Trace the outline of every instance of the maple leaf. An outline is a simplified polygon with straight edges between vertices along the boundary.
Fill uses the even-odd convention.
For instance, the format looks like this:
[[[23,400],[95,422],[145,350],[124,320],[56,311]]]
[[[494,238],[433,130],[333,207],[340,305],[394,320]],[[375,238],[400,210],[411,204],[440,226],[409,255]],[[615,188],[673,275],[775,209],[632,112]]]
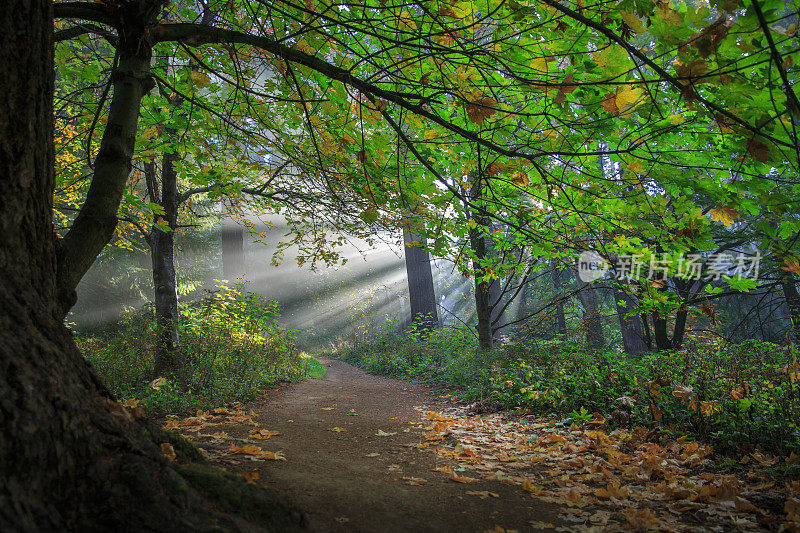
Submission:
[[[497,111],[494,107],[497,103],[492,97],[485,97],[476,101],[465,104],[465,108],[470,121],[481,126],[484,120],[494,115]]]
[[[661,523],[652,511],[648,509],[643,509],[626,508],[622,512],[629,524],[636,529],[645,530],[657,530],[661,529]]]
[[[770,149],[768,145],[758,140],[754,139],[750,139],[747,143],[747,152],[754,158],[758,161],[762,163],[766,163],[769,161],[769,157]]]
[[[396,432],[386,432],[382,430],[378,429],[376,433],[377,436],[390,436],[395,435],[398,433]]]
[[[414,477],[408,476],[403,476],[401,479],[406,482],[406,484],[414,486],[418,486],[428,482],[427,481],[427,480],[423,478]]]
[[[612,116],[619,116],[620,112],[616,102],[616,95],[613,93],[607,93],[603,98],[601,104],[606,111]]]
[[[635,107],[642,103],[647,93],[641,88],[633,85],[626,85],[618,87],[615,99],[615,104],[621,116],[624,117],[628,117]]]
[[[526,172],[515,172],[512,177],[512,181],[515,186],[520,187],[524,187],[530,183],[530,179]]]
[[[792,272],[800,276],[800,261],[787,258],[783,260],[786,266],[780,268],[788,272]]]
[[[154,390],[159,391],[161,387],[165,385],[167,381],[164,377],[159,377],[150,382],[149,387]]]
[[[734,208],[728,205],[722,205],[718,204],[716,208],[711,209],[709,212],[713,221],[717,221],[723,224],[727,227],[731,226],[735,220],[739,218],[740,216],[739,212]]]
[[[693,387],[689,385],[684,385],[679,383],[675,383],[675,388],[672,392],[672,395],[677,398],[680,398],[684,400],[689,400],[694,392]]]

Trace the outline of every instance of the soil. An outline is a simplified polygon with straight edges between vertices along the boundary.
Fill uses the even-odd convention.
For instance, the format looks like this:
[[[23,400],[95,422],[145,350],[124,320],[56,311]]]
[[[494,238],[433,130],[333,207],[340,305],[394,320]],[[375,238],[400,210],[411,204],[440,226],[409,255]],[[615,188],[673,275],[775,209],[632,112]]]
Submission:
[[[415,446],[424,440],[424,412],[453,406],[425,385],[370,375],[344,362],[320,357],[327,370],[326,377],[283,386],[267,392],[243,408],[255,412],[254,420],[264,429],[280,431],[280,435],[255,443],[265,449],[282,452],[287,461],[249,461],[245,458],[212,452],[230,447],[230,443],[201,437],[192,440],[200,447],[209,450],[214,464],[235,472],[258,472],[260,483],[277,491],[306,512],[312,530],[326,532],[390,532],[394,531],[481,532],[498,528],[532,531],[529,521],[558,523],[558,506],[540,501],[516,487],[487,479],[465,485],[451,481],[448,475],[433,469],[444,464],[433,448],[420,449]],[[231,439],[247,439],[253,425],[225,425],[224,430]],[[490,491],[498,496],[483,499],[466,491]]]

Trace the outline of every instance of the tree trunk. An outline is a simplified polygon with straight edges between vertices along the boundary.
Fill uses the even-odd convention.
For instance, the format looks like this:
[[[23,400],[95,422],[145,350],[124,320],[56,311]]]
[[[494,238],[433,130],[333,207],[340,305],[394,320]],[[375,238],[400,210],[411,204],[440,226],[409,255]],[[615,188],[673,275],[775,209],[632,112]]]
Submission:
[[[673,345],[668,333],[668,320],[660,317],[655,311],[653,314],[653,325],[656,350],[661,351],[673,350]]]
[[[493,340],[498,340],[503,324],[503,284],[499,278],[490,280],[488,284],[488,300],[491,311],[490,318],[492,329],[492,334]],[[487,236],[483,236],[487,259],[494,257],[495,253],[494,243],[491,238]],[[494,226],[491,220],[486,220],[491,231],[493,231]]]
[[[0,85],[4,109],[0,116],[0,178],[5,189],[0,211],[0,328],[7,333],[0,338],[0,424],[4,431],[0,443],[0,531],[83,531],[136,530],[169,531],[242,529],[247,525],[221,508],[212,514],[210,505],[170,465],[152,439],[165,437],[156,426],[149,427],[149,439],[140,420],[134,419],[100,383],[76,347],[63,322],[63,303],[58,299],[62,289],[56,268],[56,242],[51,219],[54,184],[52,102],[53,92],[52,3],[48,0],[8,0],[0,12],[0,64],[4,65]],[[274,529],[291,524],[289,508],[275,500]]]
[[[156,348],[154,373],[156,377],[173,374],[177,367],[177,357],[180,344],[179,337],[179,325],[180,319],[178,309],[177,278],[174,260],[174,233],[177,227],[179,198],[178,200],[177,173],[175,166],[178,159],[177,154],[167,153],[162,156],[161,181],[162,186],[160,204],[164,210],[164,218],[172,231],[165,231],[158,224],[154,224],[150,235],[156,323]]]
[[[477,173],[470,173],[471,187],[468,194],[473,205],[471,210],[467,204],[467,213],[471,215],[475,222],[469,229],[469,236],[470,246],[475,257],[473,261],[473,268],[475,272],[475,295],[477,322],[477,328],[479,343],[479,350],[488,351],[493,347],[492,310],[490,303],[490,296],[489,283],[483,280],[486,270],[483,264],[487,257],[486,241],[482,233],[482,228],[489,224],[488,218],[482,214],[475,205],[482,200],[482,179]]]
[[[556,321],[557,334],[563,339],[566,337],[566,324],[564,306],[564,302],[560,294],[562,274],[557,265],[553,263],[552,277],[555,291]]]
[[[586,333],[586,340],[588,349],[602,349],[604,346],[604,337],[602,331],[602,324],[599,309],[599,296],[597,288],[581,280],[576,270],[577,296],[584,309],[584,315],[583,320]]]
[[[785,300],[790,312],[790,316],[793,328],[794,340],[796,343],[800,343],[800,295],[798,292],[796,285],[796,281],[793,277],[785,276],[781,279],[781,284]]]
[[[125,21],[119,32],[119,63],[112,73],[113,91],[106,126],[94,164],[94,174],[84,202],[69,231],[60,242],[58,257],[58,294],[61,317],[65,316],[76,300],[75,288],[113,235],[117,224],[117,214],[131,166],[142,97],[154,86],[150,72],[151,46],[146,35],[148,26],[154,21],[157,14],[157,1],[146,2],[130,2],[122,6],[120,12]]]
[[[439,326],[438,312],[433,280],[430,255],[424,248],[426,242],[425,238],[404,230],[404,251],[412,322],[421,327],[423,332]],[[418,247],[412,245],[415,241],[419,243]]]
[[[242,227],[232,221],[223,224],[222,233],[223,276],[227,280],[232,281],[245,276],[245,270],[244,239]]]
[[[637,304],[636,300],[632,294],[625,288],[615,284],[613,288],[613,293],[616,307],[620,323],[620,327],[623,340],[623,349],[625,353],[631,355],[646,352],[648,348],[645,342],[641,319],[637,316],[627,316],[628,312],[636,308]],[[621,301],[624,305],[619,305]]]

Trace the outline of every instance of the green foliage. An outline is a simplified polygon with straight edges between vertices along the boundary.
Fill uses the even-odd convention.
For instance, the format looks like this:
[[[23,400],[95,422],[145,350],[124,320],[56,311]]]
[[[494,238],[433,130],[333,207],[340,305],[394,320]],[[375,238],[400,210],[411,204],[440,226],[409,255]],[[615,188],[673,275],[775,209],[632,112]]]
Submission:
[[[281,381],[296,381],[309,377],[323,377],[325,370],[317,361],[296,349],[293,334],[274,323],[279,314],[278,305],[258,295],[244,291],[242,286],[222,288],[203,300],[181,307],[182,328],[179,371],[175,376],[167,378],[154,375],[155,331],[151,309],[129,311],[119,323],[106,331],[78,338],[78,345],[108,387],[121,399],[130,399],[152,411],[163,412],[214,407],[235,401],[243,401],[253,397],[260,388]]]
[[[405,336],[394,335],[374,344],[357,347],[343,354],[342,358],[369,371],[457,388],[464,400],[489,399],[505,409],[516,408],[544,415],[567,417],[577,424],[590,419],[603,419],[612,427],[648,426],[675,436],[688,434],[711,443],[721,452],[752,451],[756,446],[773,453],[787,454],[800,451],[800,374],[794,349],[753,341],[730,346],[723,350],[700,349],[691,351],[651,353],[634,357],[615,352],[587,352],[581,347],[560,341],[520,342],[506,345],[484,354],[477,352],[474,339],[463,331],[440,329],[424,340],[417,335]]]

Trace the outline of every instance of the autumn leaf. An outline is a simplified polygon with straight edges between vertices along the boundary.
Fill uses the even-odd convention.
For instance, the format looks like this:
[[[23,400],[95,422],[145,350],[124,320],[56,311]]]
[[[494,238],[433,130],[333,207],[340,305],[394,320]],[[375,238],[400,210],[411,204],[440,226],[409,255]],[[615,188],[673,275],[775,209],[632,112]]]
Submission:
[[[754,139],[750,139],[747,143],[747,151],[753,158],[762,163],[766,163],[770,160],[769,156],[770,150],[768,145],[758,140]]]
[[[166,378],[160,377],[150,382],[149,387],[154,390],[159,391],[161,387],[165,385],[167,382]]]
[[[247,483],[249,484],[253,484],[260,479],[260,476],[258,472],[243,472],[242,475]]]
[[[493,492],[485,491],[466,491],[465,493],[468,495],[476,496],[482,499],[486,499],[491,497],[495,498],[499,498],[499,494]]]
[[[211,79],[206,73],[195,71],[191,71],[189,75],[189,79],[191,83],[197,87],[205,87],[211,83]]]
[[[403,476],[401,479],[406,482],[406,484],[414,486],[418,486],[427,483],[427,480],[423,478],[414,477],[408,476]]]
[[[520,187],[524,187],[530,183],[530,179],[528,175],[524,172],[515,172],[512,177],[512,181],[515,186]]]
[[[694,391],[692,386],[676,383],[672,395],[677,398],[685,400],[689,400],[691,397]]]
[[[386,432],[382,430],[378,429],[376,435],[379,436],[388,436],[395,435],[398,433],[396,432]]]
[[[476,101],[465,104],[465,108],[470,121],[481,126],[484,120],[494,115],[497,111],[494,107],[497,103],[493,98],[485,97]]]
[[[160,446],[163,455],[169,460],[173,462],[177,461],[177,456],[172,444],[168,443],[162,443]]]
[[[329,431],[338,432],[344,432],[348,431],[344,428],[340,427],[337,426],[337,427],[328,428]]]
[[[451,472],[449,479],[455,482],[460,483],[466,484],[469,483],[473,483],[477,481],[475,478],[473,478],[466,476],[460,476],[454,472]]]
[[[642,103],[647,93],[640,87],[632,85],[627,85],[618,87],[615,99],[615,105],[622,117],[627,117],[636,107]]]
[[[711,216],[712,220],[722,223],[727,227],[731,226],[735,220],[739,218],[740,216],[739,212],[734,208],[728,205],[722,205],[718,204],[716,208],[711,209],[709,212]]]
[[[619,109],[616,103],[616,95],[613,93],[607,93],[603,98],[601,104],[606,111],[612,116],[618,116],[620,113]]]
[[[795,259],[785,258],[783,263],[787,266],[781,267],[782,270],[800,275],[800,262]]]

